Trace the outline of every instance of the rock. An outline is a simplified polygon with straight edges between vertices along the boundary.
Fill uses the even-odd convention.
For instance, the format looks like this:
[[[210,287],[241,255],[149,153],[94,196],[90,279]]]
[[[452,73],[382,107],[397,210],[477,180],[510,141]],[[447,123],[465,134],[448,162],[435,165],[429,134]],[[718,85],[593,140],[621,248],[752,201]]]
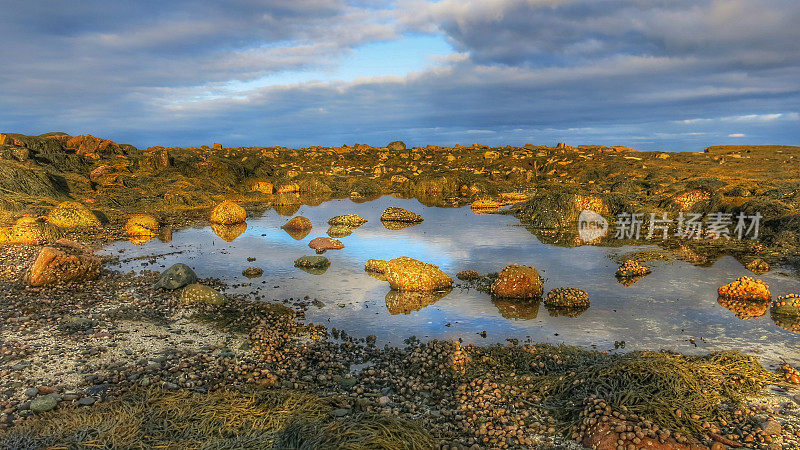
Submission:
[[[106,175],[112,174],[114,170],[111,166],[105,165],[100,165],[91,171],[89,175],[89,179],[93,181],[100,178]]]
[[[316,268],[326,268],[330,266],[330,262],[327,257],[321,256],[316,255],[314,256],[303,256],[297,259],[296,259],[294,263],[295,267]]]
[[[346,408],[336,408],[338,409],[334,409],[332,413],[334,417],[343,417],[351,413],[351,410]]]
[[[407,149],[406,144],[402,141],[394,141],[387,144],[387,149],[391,151],[402,151]]]
[[[471,203],[471,208],[473,212],[480,213],[484,213],[494,211],[500,208],[500,203],[490,199],[478,199]]]
[[[374,259],[369,259],[365,264],[365,271],[369,272],[378,273],[385,273],[388,269],[389,265],[389,261]]]
[[[330,237],[335,239],[346,237],[351,235],[354,229],[354,228],[348,226],[340,225],[334,225],[330,226],[326,233]]]
[[[485,160],[491,161],[499,158],[500,157],[500,153],[496,151],[486,151],[483,156]]]
[[[351,228],[355,228],[361,226],[368,221],[356,214],[349,214],[345,215],[336,216],[328,220],[328,224],[332,226],[346,226]]]
[[[0,238],[0,244],[4,240],[8,243],[17,244],[38,245],[55,242],[62,238],[64,234],[59,227],[48,222],[43,219],[30,217],[22,217],[16,221],[12,227],[5,230],[5,239]]]
[[[264,272],[262,271],[264,270],[259,267],[249,267],[242,271],[242,275],[248,278],[257,278],[262,276]]]
[[[35,387],[32,387],[25,390],[24,393],[25,396],[31,398],[36,397],[39,393],[39,389]]]
[[[246,211],[238,204],[230,200],[226,200],[215,206],[211,213],[210,221],[215,224],[230,225],[242,223],[246,221]]]
[[[74,227],[96,227],[101,225],[100,221],[84,204],[74,201],[65,201],[53,208],[48,215],[47,220],[54,225],[65,228]]]
[[[58,244],[42,248],[33,264],[26,274],[26,281],[33,286],[39,286],[71,282],[81,282],[96,279],[99,275],[101,260],[92,254],[86,247],[68,240],[60,240]]]
[[[164,271],[159,279],[155,284],[154,287],[170,290],[175,290],[196,282],[197,282],[197,276],[193,270],[188,265],[181,263],[177,263]]]
[[[543,290],[543,282],[537,270],[533,267],[519,265],[514,264],[506,267],[500,272],[497,278],[491,285],[490,290],[493,295],[499,298],[529,299],[541,297]]]
[[[335,250],[344,248],[344,244],[337,239],[326,237],[317,237],[309,242],[308,246],[316,251]]]
[[[622,278],[627,278],[640,277],[651,273],[650,269],[633,260],[627,260],[616,270],[616,276]]]
[[[773,315],[795,317],[800,317],[800,294],[786,294],[788,295],[778,297],[771,305],[771,311]]]
[[[290,184],[285,184],[278,187],[276,191],[277,195],[278,194],[297,193],[300,192],[300,188],[299,184],[295,183],[288,183]]]
[[[223,148],[221,143],[213,143],[212,148],[215,150],[222,150]]]
[[[703,189],[695,189],[693,190],[686,191],[673,197],[672,202],[677,205],[678,205],[681,211],[685,211],[691,209],[696,203],[709,201],[712,195],[707,191]]]
[[[78,400],[77,403],[80,406],[90,406],[96,403],[96,399],[92,397],[83,397]]]
[[[272,194],[274,190],[274,187],[272,183],[263,181],[259,181],[254,184],[251,190],[255,192],[260,192],[266,194]]]
[[[458,272],[456,276],[460,280],[465,281],[469,281],[476,280],[482,277],[480,275],[477,271],[473,270],[465,270]]]
[[[312,225],[311,221],[307,218],[302,216],[296,216],[291,219],[285,224],[281,228],[285,230],[296,231],[303,231],[312,229]]]
[[[747,269],[758,275],[765,273],[770,271],[770,265],[761,258],[757,258],[752,261],[746,265]]]
[[[768,419],[763,423],[761,427],[764,435],[769,436],[779,436],[782,432],[782,427],[780,423],[773,419]]]
[[[587,308],[590,304],[589,297],[587,292],[577,288],[562,287],[551,290],[543,301],[546,306],[557,308],[570,308],[574,309]]]
[[[35,412],[45,412],[54,409],[57,405],[61,395],[53,393],[54,394],[50,394],[38,397],[32,400],[30,405],[30,409]]]
[[[759,302],[768,301],[772,298],[769,290],[769,286],[761,280],[750,277],[741,277],[733,282],[723,286],[718,289],[718,296],[729,299],[736,299],[742,301],[748,301]]]
[[[231,242],[237,238],[244,233],[247,229],[247,224],[243,222],[241,223],[228,225],[218,224],[212,224],[211,227],[212,231],[219,237],[227,242]]]
[[[149,237],[156,236],[160,227],[158,221],[150,215],[138,214],[131,217],[125,224],[125,233],[129,236],[144,236]]]
[[[225,304],[225,297],[221,294],[212,288],[207,286],[195,283],[187,286],[181,291],[181,301],[185,304],[194,304],[199,303],[220,306]]]
[[[435,265],[426,263],[404,256],[389,261],[385,271],[386,278],[392,289],[400,291],[419,291],[424,292],[444,289],[452,286],[452,279],[442,271]]]
[[[390,207],[384,210],[380,218],[381,221],[390,222],[418,223],[423,221],[423,219],[420,215],[399,207]]]

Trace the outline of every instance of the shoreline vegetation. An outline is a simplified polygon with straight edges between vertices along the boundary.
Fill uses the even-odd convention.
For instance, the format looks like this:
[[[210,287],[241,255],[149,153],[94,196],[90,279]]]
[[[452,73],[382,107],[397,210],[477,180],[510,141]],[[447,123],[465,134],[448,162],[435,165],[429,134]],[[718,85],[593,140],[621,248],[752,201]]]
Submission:
[[[800,146],[721,146],[698,153],[639,152],[629,148],[596,146],[440,147],[408,148],[400,141],[379,148],[362,145],[293,149],[270,147],[137,148],[86,135],[72,137],[58,132],[37,136],[0,133],[0,396],[0,448],[550,448],[653,449],[798,448],[800,432],[796,383],[800,377],[788,364],[776,372],[765,369],[755,357],[732,351],[692,356],[657,350],[616,354],[565,346],[515,342],[485,347],[409,337],[404,347],[376,347],[374,336],[355,336],[301,321],[313,298],[293,298],[281,303],[256,302],[225,293],[222,282],[176,269],[169,280],[158,272],[124,273],[109,270],[91,251],[118,239],[171,239],[171,230],[212,221],[217,234],[235,239],[245,218],[272,208],[289,219],[300,207],[340,197],[359,202],[390,194],[438,207],[473,206],[473,212],[512,214],[544,244],[580,246],[577,214],[588,208],[610,219],[621,213],[760,213],[763,217],[758,240],[672,238],[656,242],[662,249],[636,253],[636,262],[673,257],[704,266],[730,254],[756,274],[778,267],[797,274],[800,267]],[[592,240],[591,245],[620,246],[654,242],[616,239],[611,235]],[[550,300],[556,303],[589,301],[567,289]],[[736,286],[754,296],[756,281],[739,280]],[[344,227],[356,217],[343,216],[330,225]],[[777,307],[796,308],[792,296]],[[632,261],[623,266],[634,272],[640,267]],[[438,286],[446,274],[430,281]]]

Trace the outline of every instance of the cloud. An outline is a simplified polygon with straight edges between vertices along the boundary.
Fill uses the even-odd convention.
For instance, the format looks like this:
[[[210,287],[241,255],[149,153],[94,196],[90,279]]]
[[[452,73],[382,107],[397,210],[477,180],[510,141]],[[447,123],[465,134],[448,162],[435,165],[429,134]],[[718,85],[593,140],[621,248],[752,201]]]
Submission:
[[[303,0],[241,0],[233,2],[145,2],[24,2],[0,14],[0,61],[4,61],[0,77],[0,122],[6,130],[28,132],[58,130],[93,133],[141,145],[193,145],[223,139],[226,145],[282,144],[295,146],[360,142],[379,144],[400,137],[412,144],[482,142],[497,145],[560,140],[580,143],[579,139],[657,149],[697,149],[746,134],[748,139],[797,144],[800,96],[800,13],[793,0],[496,0],[387,1]],[[316,79],[302,74],[333,73],[345,60],[375,42],[400,42],[421,34],[447,40],[454,53],[431,60],[427,68],[414,67],[381,77],[365,73],[349,80]],[[392,53],[377,56],[393,62]]]

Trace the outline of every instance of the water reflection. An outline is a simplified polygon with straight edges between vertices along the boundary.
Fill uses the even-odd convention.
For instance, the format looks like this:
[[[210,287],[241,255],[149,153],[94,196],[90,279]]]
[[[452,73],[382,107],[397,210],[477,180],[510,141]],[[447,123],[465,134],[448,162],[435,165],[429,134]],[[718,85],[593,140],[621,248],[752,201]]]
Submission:
[[[453,289],[445,289],[447,290],[428,292],[415,292],[390,290],[385,297],[385,302],[388,312],[393,315],[402,314],[409,314],[414,311],[417,311],[439,301],[450,293]]]
[[[531,301],[504,299],[494,298],[491,301],[503,317],[507,319],[514,319],[529,320],[537,318],[541,302],[537,300]]]
[[[237,224],[228,225],[218,224],[212,224],[211,227],[212,231],[219,237],[227,242],[231,242],[243,234],[247,229],[247,223],[239,223]]]
[[[720,296],[718,299],[718,303],[735,314],[738,318],[746,320],[758,318],[764,316],[769,305],[769,300],[759,301],[748,301],[725,297]]]

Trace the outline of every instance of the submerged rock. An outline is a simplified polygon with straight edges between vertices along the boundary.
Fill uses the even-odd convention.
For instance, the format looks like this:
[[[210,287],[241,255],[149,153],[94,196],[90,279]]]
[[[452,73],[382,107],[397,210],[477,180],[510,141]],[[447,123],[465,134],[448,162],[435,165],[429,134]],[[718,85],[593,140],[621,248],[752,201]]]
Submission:
[[[397,207],[389,207],[384,210],[380,218],[381,221],[388,222],[395,222],[418,223],[423,221],[423,218],[419,215],[403,208]]]
[[[125,232],[127,236],[146,237],[152,237],[157,235],[160,227],[158,221],[150,215],[138,214],[131,217],[125,224]]]
[[[214,207],[211,213],[210,220],[213,224],[231,225],[245,222],[246,218],[246,210],[232,200],[225,200]]]
[[[761,280],[750,277],[741,277],[733,282],[723,286],[718,289],[718,295],[723,298],[734,299],[745,301],[762,302],[768,302],[771,298],[771,294],[769,290],[769,286]]]
[[[385,271],[386,278],[392,289],[400,291],[433,291],[447,288],[452,286],[452,279],[435,265],[426,263],[404,256],[389,261]]]
[[[458,272],[456,276],[459,280],[466,281],[472,281],[477,280],[482,277],[477,271],[473,270],[463,270]]]
[[[297,259],[296,259],[294,263],[295,267],[314,268],[326,268],[330,266],[330,262],[327,257],[316,255],[311,256],[303,256]]]
[[[164,271],[161,275],[159,279],[154,285],[155,288],[158,288],[170,290],[175,290],[190,284],[197,282],[197,276],[193,270],[188,265],[181,263],[176,263]]]
[[[225,304],[225,297],[221,294],[212,288],[207,286],[195,283],[187,286],[181,291],[181,301],[185,304],[194,304],[199,303],[220,306]]]
[[[355,228],[361,226],[368,221],[356,214],[348,214],[332,217],[334,218],[329,219],[328,224],[332,226],[339,225]]]
[[[285,224],[280,228],[285,230],[296,231],[304,231],[312,229],[312,225],[311,220],[307,218],[302,216],[296,216],[291,219]]]
[[[242,275],[248,278],[257,278],[262,276],[264,272],[260,267],[249,267],[242,271]]]
[[[96,279],[99,275],[101,260],[92,254],[90,250],[84,246],[67,240],[62,240],[56,244],[42,248],[33,264],[26,274],[26,281],[33,286],[39,286],[57,284],[68,282],[82,282]]]
[[[51,223],[59,227],[67,228],[74,227],[96,227],[101,225],[100,221],[86,206],[79,202],[75,201],[65,201],[53,208],[48,215],[47,220]]]
[[[543,282],[537,270],[533,267],[514,264],[506,267],[499,273],[497,279],[492,283],[490,288],[492,295],[501,298],[530,299],[541,297],[543,292]]]

